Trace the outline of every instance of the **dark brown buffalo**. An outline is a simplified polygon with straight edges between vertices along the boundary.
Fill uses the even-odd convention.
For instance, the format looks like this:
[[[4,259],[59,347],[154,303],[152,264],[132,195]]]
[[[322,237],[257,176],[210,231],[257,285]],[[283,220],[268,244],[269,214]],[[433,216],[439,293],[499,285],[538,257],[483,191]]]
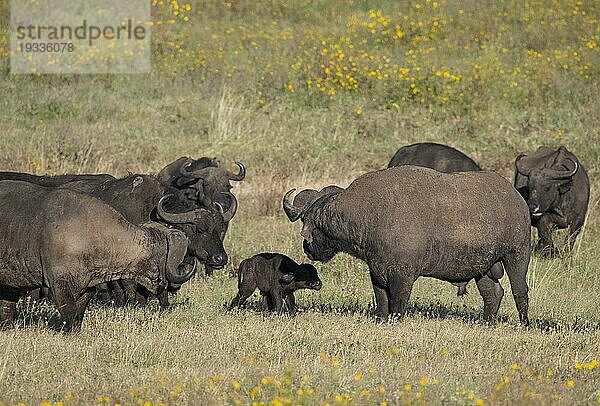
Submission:
[[[118,180],[108,175],[79,175],[39,176],[9,172],[0,172],[0,179],[7,179],[13,177],[44,185],[50,185],[86,193],[98,198],[117,210],[129,221],[138,225],[150,220],[160,222],[183,231],[189,240],[189,247],[185,262],[191,266],[198,260],[215,268],[223,267],[229,259],[223,247],[221,236],[237,208],[237,201],[233,200],[227,212],[216,202],[211,211],[205,209],[193,199],[188,199],[182,191],[162,185],[154,176],[132,174]],[[137,286],[139,291],[137,295],[132,288],[136,284],[126,283],[120,287],[112,283],[119,293],[125,287],[126,295],[117,295],[130,302],[145,303],[144,296],[148,297],[148,292],[141,286]],[[159,299],[163,307],[168,306],[167,291],[160,291]],[[168,291],[175,292],[180,286],[168,285]],[[167,195],[171,197],[162,201],[163,205],[158,209],[160,200]]]
[[[514,188],[500,175],[490,172],[466,172],[447,174],[417,166],[402,166],[365,174],[357,179],[344,191],[323,196],[301,208],[293,205],[289,199],[293,189],[284,196],[283,207],[290,221],[303,220],[302,233],[304,251],[311,260],[326,262],[342,251],[366,262],[369,268],[377,305],[376,316],[383,318],[404,313],[415,280],[421,275],[451,282],[465,282],[474,278],[484,301],[484,318],[489,321],[495,320],[504,290],[491,270],[495,263],[502,262],[508,275],[521,322],[528,325],[528,291],[526,276],[529,260],[530,219],[526,204]]]
[[[314,266],[310,264],[298,264],[290,258],[282,254],[274,253],[261,253],[244,260],[240,264],[238,274],[238,293],[231,302],[229,309],[242,306],[258,287],[263,297],[264,310],[275,311],[281,314],[284,310],[291,314],[296,313],[295,290],[306,289],[320,290],[322,284]]]
[[[586,171],[575,155],[562,146],[556,150],[545,147],[539,147],[537,151],[529,155],[519,155],[515,161],[516,168],[514,186],[527,202],[530,211],[532,224],[538,231],[539,241],[535,249],[543,256],[555,257],[558,253],[553,243],[552,234],[554,229],[569,228],[568,247],[572,249],[576,239],[584,224],[590,195],[590,185]]]
[[[219,166],[217,158],[206,158],[194,159],[187,157],[181,157],[175,161],[169,164],[157,174],[157,178],[164,186],[175,188],[189,198],[197,202],[201,207],[212,208],[217,203],[226,211],[230,211],[230,206],[237,203],[235,197],[231,192],[232,186],[230,181],[241,181],[245,178],[246,168],[242,163],[236,162],[239,171],[235,173]],[[217,267],[205,263],[205,273],[210,276]],[[221,235],[222,242],[225,237],[228,226],[227,223]]]
[[[435,143],[425,142],[423,143],[418,143],[402,147],[397,151],[388,164],[388,168],[405,165],[412,165],[431,168],[444,173],[480,171],[481,167],[477,163],[464,153],[456,149],[446,145]],[[494,265],[492,272],[498,279],[502,278],[504,273],[502,265],[499,263]],[[467,283],[453,283],[458,289],[457,295],[462,296],[468,293],[467,288]]]
[[[232,186],[230,181],[241,181],[245,178],[246,170],[245,166],[241,162],[236,162],[238,169],[238,173],[233,173],[226,169],[219,166],[219,161],[215,158],[202,158],[195,160],[188,157],[181,157],[161,170],[156,176],[159,181],[164,185],[172,187],[182,191],[191,198],[207,208],[213,207],[214,203],[219,203],[227,211],[234,200],[230,192]]]
[[[76,331],[80,329],[85,309],[95,290],[96,285],[125,278],[134,280],[152,292],[166,288],[168,281],[180,285],[192,275],[183,275],[176,271],[183,260],[187,250],[187,239],[181,231],[168,228],[158,223],[147,223],[142,226],[132,224],[110,206],[91,196],[66,189],[41,187],[26,181],[0,181],[0,323],[5,327],[12,325],[20,293],[40,288],[48,288],[51,299],[58,309],[66,331]]]
[[[425,142],[404,146],[397,151],[388,164],[388,168],[404,165],[412,165],[426,167],[445,173],[473,171],[480,171],[481,169],[478,164],[465,154],[458,150],[446,145],[435,143]]]

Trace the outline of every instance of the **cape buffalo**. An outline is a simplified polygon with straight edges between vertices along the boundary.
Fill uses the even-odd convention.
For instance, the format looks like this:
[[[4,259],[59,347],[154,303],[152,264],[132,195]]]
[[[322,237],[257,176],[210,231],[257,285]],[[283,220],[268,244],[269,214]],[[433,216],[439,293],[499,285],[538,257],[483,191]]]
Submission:
[[[589,180],[585,170],[575,155],[562,146],[556,150],[545,147],[539,147],[537,151],[529,155],[519,155],[515,161],[516,168],[514,186],[527,202],[530,211],[532,224],[538,231],[539,241],[535,249],[543,256],[555,257],[558,253],[553,244],[552,233],[554,229],[569,228],[568,247],[572,249],[576,239],[581,230],[585,220],[589,200],[590,190]]]
[[[215,158],[210,159],[205,157],[195,160],[188,157],[181,157],[161,170],[155,177],[164,185],[172,187],[182,191],[195,200],[207,208],[211,208],[216,201],[227,211],[232,201],[230,191],[232,187],[229,181],[241,181],[245,178],[246,170],[245,166],[241,162],[236,162],[238,169],[238,173],[234,173],[219,166],[219,161]]]
[[[303,220],[302,233],[304,251],[311,260],[327,262],[339,252],[345,252],[366,262],[369,268],[377,305],[376,316],[386,319],[390,314],[401,316],[405,311],[414,281],[421,275],[452,282],[465,282],[474,278],[484,301],[484,317],[488,321],[495,319],[503,293],[500,283],[491,270],[495,263],[501,261],[506,269],[521,322],[528,324],[528,291],[526,276],[529,260],[530,219],[526,204],[516,190],[500,175],[490,172],[466,172],[447,174],[426,168],[411,166],[402,166],[365,174],[354,181],[347,189],[336,194],[325,195],[301,208],[290,203],[289,198],[295,189],[290,190],[283,198],[283,208],[290,221]]]
[[[238,173],[234,173],[219,166],[217,158],[202,158],[195,160],[188,157],[181,157],[158,172],[156,177],[163,185],[177,189],[189,198],[198,202],[202,207],[212,208],[216,202],[226,211],[230,211],[230,206],[235,203],[235,197],[230,191],[232,187],[230,181],[241,181],[245,178],[246,168],[242,163],[236,162]],[[210,276],[216,268],[209,264],[205,264],[205,273]],[[228,225],[227,223],[221,235],[221,240],[224,240]]]
[[[414,144],[402,147],[397,151],[388,164],[388,168],[404,165],[412,165],[426,167],[442,172],[449,173],[455,172],[478,171],[482,169],[471,158],[458,150],[446,145],[426,142]]]
[[[0,172],[0,179],[6,179],[12,176],[37,184],[57,186],[89,194],[98,198],[117,210],[129,221],[135,224],[140,224],[150,220],[156,221],[182,230],[188,238],[189,247],[185,262],[191,264],[198,260],[215,268],[220,268],[227,263],[228,258],[223,246],[221,236],[238,207],[235,198],[229,206],[229,210],[225,211],[219,203],[215,203],[212,210],[203,209],[196,201],[188,199],[182,191],[164,186],[153,176],[132,174],[120,179],[116,179],[107,175],[81,175],[39,176],[9,172]],[[126,283],[126,301],[136,301],[142,305],[145,301],[142,296],[147,296],[148,292],[140,286],[138,294],[134,294],[131,283]],[[168,306],[167,293],[161,289],[159,297],[162,307]],[[159,201],[167,194],[171,196],[164,203],[165,207],[158,209]],[[169,285],[169,291],[175,291],[180,287]]]
[[[231,302],[229,309],[242,306],[258,287],[263,297],[264,310],[281,312],[285,309],[291,314],[296,313],[296,306],[294,292],[300,289],[306,289],[320,290],[322,284],[313,265],[309,264],[298,264],[286,255],[275,253],[261,253],[244,260],[240,264],[238,274],[238,293]]]
[[[126,278],[133,279],[152,292],[165,287],[169,281],[178,285],[192,277],[194,269],[184,275],[179,274],[177,270],[184,258],[187,248],[187,239],[181,231],[171,229],[156,223],[147,223],[142,226],[137,226],[129,222],[115,210],[99,200],[88,195],[65,189],[44,187],[21,181],[0,181],[0,323],[6,327],[12,324],[19,293],[44,287],[50,291],[50,298],[58,308],[65,331],[76,331],[80,329],[83,316],[88,303],[94,293],[94,287],[101,283]]]
[[[431,168],[446,173],[476,171],[480,171],[481,169],[478,164],[469,157],[460,151],[447,145],[427,142],[409,145],[402,147],[397,151],[388,164],[388,168],[403,165],[412,165]],[[464,283],[453,283],[458,289],[457,295],[462,296],[468,293],[466,289],[468,282]],[[500,279],[503,275],[503,266],[499,263],[494,265],[493,273]]]

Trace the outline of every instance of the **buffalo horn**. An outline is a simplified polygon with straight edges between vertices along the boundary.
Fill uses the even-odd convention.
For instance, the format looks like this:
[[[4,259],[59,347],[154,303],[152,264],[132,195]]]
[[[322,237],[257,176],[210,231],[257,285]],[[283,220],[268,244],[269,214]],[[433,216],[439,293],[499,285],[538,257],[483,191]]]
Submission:
[[[221,192],[221,194],[226,195],[231,199],[231,204],[228,210],[226,212],[222,205],[218,202],[213,202],[214,207],[219,211],[225,222],[231,221],[237,210],[238,205],[237,200],[233,194],[224,192]]]
[[[233,174],[232,172],[228,171],[227,172],[229,179],[235,181],[241,181],[245,178],[246,170],[245,166],[240,162],[235,161],[237,162],[234,163],[238,166],[239,170],[237,174]]]
[[[180,167],[180,174],[185,177],[190,178],[202,179],[203,178],[207,175],[210,168],[213,168],[211,167],[207,167],[193,171],[189,171],[188,168],[193,164],[191,163],[193,162],[189,161]]]
[[[302,208],[297,207],[290,203],[289,198],[295,191],[295,188],[290,190],[284,195],[283,200],[283,208],[285,213],[290,221],[294,222],[299,219],[302,213]]]
[[[166,276],[168,280],[170,283],[180,285],[190,280],[195,273],[196,272],[197,264],[197,260],[198,259],[194,258],[194,264],[191,270],[187,273],[183,275],[174,274],[169,270],[167,270]]]
[[[570,158],[565,158],[570,161],[574,164],[574,168],[572,171],[570,170],[563,171],[555,170],[552,171],[552,178],[558,180],[563,180],[568,179],[575,175],[575,174],[578,170],[578,163],[572,159]]]
[[[195,224],[199,211],[203,209],[198,209],[183,213],[169,213],[164,210],[163,205],[163,201],[173,195],[166,195],[161,198],[157,204],[156,209],[157,213],[159,217],[168,222],[173,224],[194,223]]]

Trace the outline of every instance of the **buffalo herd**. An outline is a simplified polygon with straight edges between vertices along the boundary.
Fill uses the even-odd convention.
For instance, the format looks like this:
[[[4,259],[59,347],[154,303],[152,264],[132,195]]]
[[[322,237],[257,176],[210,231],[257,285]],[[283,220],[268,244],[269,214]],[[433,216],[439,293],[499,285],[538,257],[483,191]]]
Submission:
[[[485,171],[468,156],[449,146],[432,143],[419,143],[399,148],[386,169],[363,174],[345,188],[334,185],[316,189],[291,190],[283,196],[283,210],[291,222],[302,221],[303,250],[311,261],[326,262],[342,251],[367,263],[376,301],[375,318],[401,317],[406,310],[414,282],[421,275],[450,282],[458,288],[458,295],[466,294],[469,281],[473,279],[484,301],[484,320],[494,322],[504,293],[500,280],[507,273],[521,324],[528,325],[528,289],[526,277],[531,251],[531,226],[537,228],[539,240],[534,247],[538,255],[549,258],[560,255],[551,235],[555,229],[569,228],[566,249],[572,249],[586,217],[590,188],[586,171],[575,155],[562,146],[556,150],[545,147],[516,158],[514,185],[495,172]],[[43,176],[17,172],[0,172],[0,328],[10,328],[14,323],[17,303],[22,297],[47,298],[59,309],[62,332],[78,332],[91,297],[105,298],[116,304],[145,304],[150,296],[156,296],[162,308],[169,307],[168,292],[173,293],[194,276],[200,263],[208,276],[228,263],[229,259],[223,244],[229,223],[239,207],[230,183],[244,180],[247,168],[238,161],[234,172],[222,166],[216,158],[195,158],[181,157],[153,175],[135,173],[119,179],[107,174]],[[263,310],[295,314],[294,290],[322,288],[314,265],[298,263],[280,253],[261,253],[242,261],[238,268],[238,291],[228,309],[242,306],[257,288],[263,296]]]

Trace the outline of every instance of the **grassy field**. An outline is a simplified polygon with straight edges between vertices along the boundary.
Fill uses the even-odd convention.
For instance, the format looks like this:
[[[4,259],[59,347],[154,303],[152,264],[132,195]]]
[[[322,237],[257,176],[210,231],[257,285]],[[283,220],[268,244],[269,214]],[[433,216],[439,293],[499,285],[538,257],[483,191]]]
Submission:
[[[90,307],[81,334],[66,336],[46,328],[56,313],[51,304],[20,305],[19,328],[0,333],[0,404],[273,404],[589,404],[600,403],[600,182],[600,4],[595,1],[391,1],[192,1],[188,3],[153,2],[153,73],[139,76],[84,75],[78,76],[10,75],[7,1],[0,2],[0,169],[50,174],[104,172],[121,175],[131,172],[153,173],[180,156],[217,156],[225,167],[240,159],[248,168],[247,178],[233,189],[241,204],[225,241],[231,264],[210,278],[196,278],[173,297],[174,309]],[[587,223],[573,253],[551,261],[533,256],[529,271],[531,329],[520,327],[506,277],[502,282],[506,291],[497,326],[482,324],[482,302],[473,283],[466,298],[458,299],[453,285],[421,277],[412,293],[409,313],[403,321],[377,324],[372,317],[374,300],[365,263],[341,254],[328,264],[315,264],[325,285],[321,291],[298,294],[301,313],[293,318],[260,315],[256,295],[246,309],[226,314],[224,305],[236,294],[236,280],[229,276],[242,259],[262,251],[282,252],[304,262],[298,224],[290,224],[280,208],[281,197],[290,187],[319,187],[332,183],[345,186],[362,173],[384,167],[398,147],[418,141],[443,142],[463,150],[484,167],[512,179],[514,158],[541,145],[569,147],[587,168],[593,187]]]

